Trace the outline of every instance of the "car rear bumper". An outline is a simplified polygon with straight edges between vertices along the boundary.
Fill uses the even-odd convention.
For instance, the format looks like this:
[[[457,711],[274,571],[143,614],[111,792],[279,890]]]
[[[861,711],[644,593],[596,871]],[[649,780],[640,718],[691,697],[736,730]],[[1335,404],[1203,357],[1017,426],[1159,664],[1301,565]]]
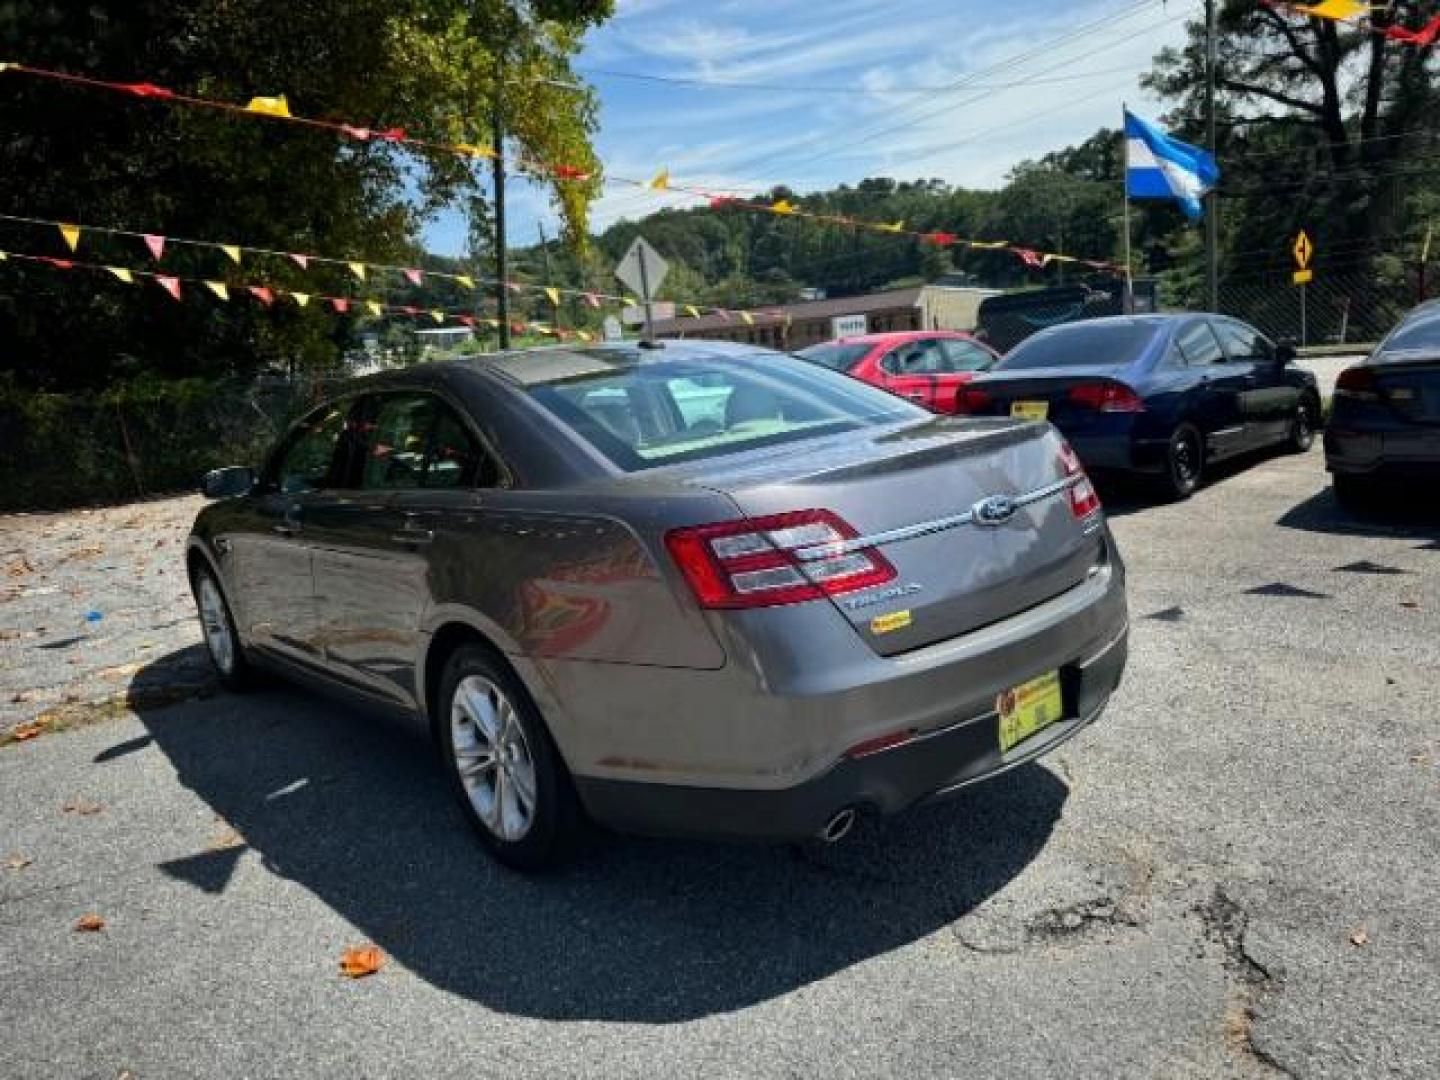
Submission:
[[[577,787],[589,814],[603,824],[629,832],[774,840],[797,840],[814,837],[843,809],[893,814],[922,801],[938,799],[1037,758],[1062,744],[1100,716],[1123,675],[1128,653],[1128,628],[1097,650],[1060,669],[1066,716],[1002,754],[999,741],[998,715],[993,707],[897,747],[858,758],[845,757],[820,774],[800,784],[777,790],[702,787],[576,777]]]
[[[1333,473],[1381,477],[1410,478],[1432,478],[1440,475],[1440,427],[1432,428],[1414,426],[1401,430],[1371,431],[1330,428],[1324,434],[1324,445],[1327,470]]]

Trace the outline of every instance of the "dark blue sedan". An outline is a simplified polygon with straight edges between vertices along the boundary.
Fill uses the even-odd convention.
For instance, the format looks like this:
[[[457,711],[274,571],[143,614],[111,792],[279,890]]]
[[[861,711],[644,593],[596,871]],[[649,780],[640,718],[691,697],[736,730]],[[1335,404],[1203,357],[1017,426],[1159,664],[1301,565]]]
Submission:
[[[1252,326],[1224,316],[1185,314],[1102,318],[1052,327],[1028,338],[967,386],[959,403],[961,412],[1049,420],[1066,436],[1088,470],[1140,473],[1157,481],[1168,495],[1181,500],[1195,491],[1208,464],[1251,450],[1281,444],[1298,453],[1310,449],[1322,410],[1315,376],[1292,366],[1294,347],[1274,344]]]

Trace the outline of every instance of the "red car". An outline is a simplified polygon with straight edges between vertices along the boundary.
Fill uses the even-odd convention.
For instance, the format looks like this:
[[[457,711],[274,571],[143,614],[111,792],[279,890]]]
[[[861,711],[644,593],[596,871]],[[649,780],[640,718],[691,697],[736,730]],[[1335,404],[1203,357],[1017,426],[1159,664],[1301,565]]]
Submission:
[[[999,355],[966,333],[940,330],[894,332],[844,337],[800,350],[801,358],[845,373],[909,399],[939,413],[957,412],[957,392],[961,387],[997,361]]]

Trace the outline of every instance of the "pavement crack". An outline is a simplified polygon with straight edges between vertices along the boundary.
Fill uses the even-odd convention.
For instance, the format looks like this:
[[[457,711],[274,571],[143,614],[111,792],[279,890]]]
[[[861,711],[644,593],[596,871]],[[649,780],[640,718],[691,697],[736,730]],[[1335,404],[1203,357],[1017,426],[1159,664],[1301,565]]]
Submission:
[[[1222,885],[1216,885],[1210,897],[1195,906],[1194,911],[1201,919],[1206,937],[1217,944],[1223,952],[1225,969],[1235,984],[1235,994],[1226,1011],[1225,1039],[1232,1052],[1240,1056],[1247,1057],[1279,1075],[1295,1076],[1291,1070],[1255,1040],[1256,1008],[1261,995],[1276,988],[1279,983],[1278,977],[1251,954],[1246,945],[1249,916],[1242,906],[1229,895]]]

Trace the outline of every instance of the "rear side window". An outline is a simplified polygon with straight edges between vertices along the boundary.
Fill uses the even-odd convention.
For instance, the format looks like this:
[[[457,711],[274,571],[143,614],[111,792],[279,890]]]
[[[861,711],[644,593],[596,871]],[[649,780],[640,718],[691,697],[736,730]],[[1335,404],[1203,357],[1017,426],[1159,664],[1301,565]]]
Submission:
[[[1138,359],[1158,332],[1155,325],[1127,321],[1107,322],[1073,323],[1039,332],[1018,345],[1001,359],[992,370],[1008,371],[1054,367],[1103,365],[1126,366]]]
[[[362,400],[352,419],[351,478],[348,485],[368,490],[440,489],[495,485],[498,475],[491,459],[450,406],[431,394],[404,392],[371,396]]]
[[[586,375],[532,384],[528,390],[535,401],[623,470],[634,471],[677,462],[716,457],[730,453],[897,422],[928,418],[928,413],[892,395],[834,372],[786,356],[720,361],[647,360]]]
[[[1176,336],[1176,343],[1187,364],[1192,367],[1200,367],[1224,362],[1226,358],[1218,340],[1207,321],[1196,320],[1183,327]]]
[[[947,360],[947,370],[954,373],[980,371],[988,367],[995,360],[991,353],[972,342],[961,339],[943,339],[940,343]]]
[[[930,339],[903,343],[887,353],[881,362],[882,369],[890,375],[934,375],[949,371],[948,362],[937,340]]]
[[[865,344],[852,344],[824,343],[801,350],[798,355],[811,362],[837,371],[848,372],[868,354],[874,346]]]

